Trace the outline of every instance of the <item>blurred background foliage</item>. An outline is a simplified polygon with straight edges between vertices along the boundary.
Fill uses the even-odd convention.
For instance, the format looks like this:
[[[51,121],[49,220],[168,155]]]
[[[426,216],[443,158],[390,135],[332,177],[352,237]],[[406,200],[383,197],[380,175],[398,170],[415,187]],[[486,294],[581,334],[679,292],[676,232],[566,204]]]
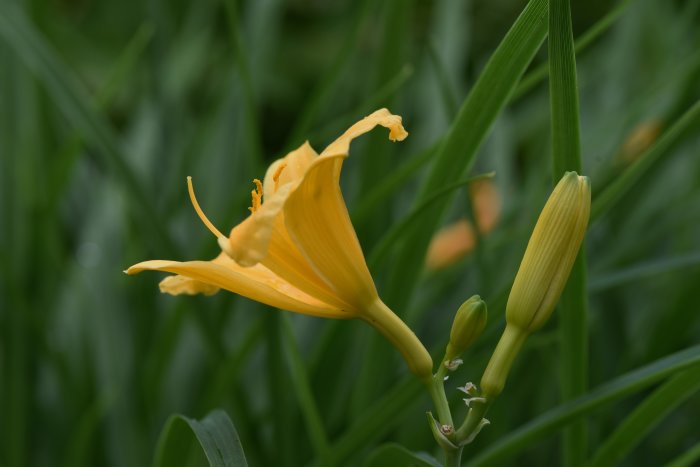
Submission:
[[[379,131],[355,142],[343,174],[344,194],[368,259],[387,231],[407,215],[435,149],[491,53],[525,5],[525,1],[336,0],[182,1],[2,0],[0,12],[0,466],[144,466],[152,461],[159,433],[169,415],[179,412],[195,418],[222,407],[234,421],[251,465],[324,465],[324,450],[336,450],[338,462],[358,466],[382,443],[395,440],[416,451],[434,452],[435,446],[424,419],[431,403],[410,380],[396,352],[363,323],[327,321],[283,314],[225,292],[210,298],[159,295],[157,273],[130,279],[120,271],[143,259],[205,259],[218,253],[216,244],[196,217],[186,195],[185,177],[192,174],[202,206],[216,225],[225,230],[245,217],[253,178],[262,176],[267,164],[307,140],[320,150],[357,119],[384,105],[402,116],[411,137],[394,145]],[[663,155],[621,201],[592,225],[588,238],[591,388],[700,341],[700,244],[700,140],[696,126]],[[573,0],[573,36],[580,37],[617,9],[607,29],[578,53],[583,170],[592,180],[594,195],[620,176],[650,144],[700,98],[700,2],[637,0],[620,3]],[[470,252],[440,270],[426,270],[406,309],[398,309],[435,354],[441,354],[456,308],[475,292],[489,303],[491,326],[447,385],[449,399],[460,404],[456,385],[478,380],[503,326],[504,303],[531,229],[551,187],[548,88],[543,80],[516,92],[479,151],[472,174],[496,171],[491,181],[499,208],[495,226],[477,235]],[[503,394],[490,413],[491,424],[465,454],[467,460],[525,422],[558,405],[557,318],[525,345]],[[700,399],[693,397],[662,420],[624,460],[624,465],[661,465],[699,442]],[[653,388],[586,414],[591,454]],[[512,459],[513,465],[548,465],[559,460],[560,437],[550,435],[528,447]],[[369,264],[382,296],[407,292],[387,289],[394,259],[390,251]],[[479,214],[466,189],[457,190],[444,224]],[[530,70],[547,61],[545,45]]]

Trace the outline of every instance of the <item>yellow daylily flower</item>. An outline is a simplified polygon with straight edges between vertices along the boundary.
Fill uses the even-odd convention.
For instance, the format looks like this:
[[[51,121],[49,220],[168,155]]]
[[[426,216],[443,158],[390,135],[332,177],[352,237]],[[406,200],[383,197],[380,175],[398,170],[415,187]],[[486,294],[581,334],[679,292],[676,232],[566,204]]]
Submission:
[[[219,289],[224,289],[277,308],[320,317],[344,319],[351,318],[364,319],[378,329],[400,350],[412,371],[421,377],[431,377],[432,360],[416,336],[380,299],[369,271],[340,190],[339,179],[343,160],[347,158],[352,140],[378,126],[389,128],[389,140],[400,141],[407,137],[401,118],[385,109],[380,109],[356,123],[318,155],[307,142],[270,166],[262,182],[255,180],[250,215],[225,236],[207,219],[196,200],[190,178],[188,184],[192,204],[202,221],[217,238],[223,253],[211,261],[146,261],[130,267],[126,272],[131,275],[148,269],[175,273],[160,283],[161,292],[173,294],[215,293]]]

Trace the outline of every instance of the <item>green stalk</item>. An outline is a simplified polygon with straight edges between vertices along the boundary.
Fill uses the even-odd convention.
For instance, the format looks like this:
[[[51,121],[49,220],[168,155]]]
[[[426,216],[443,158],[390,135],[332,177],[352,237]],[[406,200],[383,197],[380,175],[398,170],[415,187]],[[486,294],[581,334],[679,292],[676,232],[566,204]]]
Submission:
[[[464,448],[458,448],[460,449],[450,451],[446,450],[445,467],[459,467],[461,464],[461,456]]]

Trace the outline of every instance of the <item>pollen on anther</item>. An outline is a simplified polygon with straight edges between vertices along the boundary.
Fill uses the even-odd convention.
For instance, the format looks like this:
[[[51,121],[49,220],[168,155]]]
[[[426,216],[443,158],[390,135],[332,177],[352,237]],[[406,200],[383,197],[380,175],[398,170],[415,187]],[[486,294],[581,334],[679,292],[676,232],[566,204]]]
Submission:
[[[255,189],[251,191],[252,205],[249,209],[252,213],[256,212],[257,208],[258,210],[262,204],[263,188],[261,181],[257,179],[254,179],[253,182],[255,185]]]

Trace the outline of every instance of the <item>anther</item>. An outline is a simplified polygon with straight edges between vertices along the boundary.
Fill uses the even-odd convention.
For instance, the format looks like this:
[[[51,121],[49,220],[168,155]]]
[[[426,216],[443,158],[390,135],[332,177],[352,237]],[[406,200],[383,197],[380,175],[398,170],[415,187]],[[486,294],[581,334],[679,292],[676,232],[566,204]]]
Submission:
[[[253,182],[255,185],[255,189],[251,191],[252,205],[249,209],[253,214],[257,209],[259,209],[262,203],[263,189],[262,184],[259,179],[254,179]]]

